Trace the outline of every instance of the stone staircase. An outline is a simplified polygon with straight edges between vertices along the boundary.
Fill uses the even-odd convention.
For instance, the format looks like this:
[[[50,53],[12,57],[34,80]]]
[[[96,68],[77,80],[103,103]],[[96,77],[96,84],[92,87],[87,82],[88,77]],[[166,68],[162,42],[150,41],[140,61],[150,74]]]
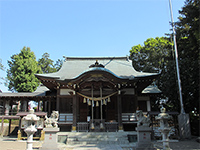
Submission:
[[[69,145],[80,145],[97,144],[110,144],[125,145],[129,145],[128,135],[135,135],[136,137],[136,132],[100,132],[60,132],[58,135],[58,142],[61,142],[66,144]],[[60,141],[59,140],[60,138]]]

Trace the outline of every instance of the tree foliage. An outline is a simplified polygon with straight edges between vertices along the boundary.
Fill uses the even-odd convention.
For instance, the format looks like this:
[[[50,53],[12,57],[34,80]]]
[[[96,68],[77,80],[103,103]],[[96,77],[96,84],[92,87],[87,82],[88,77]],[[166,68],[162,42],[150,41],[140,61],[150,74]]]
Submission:
[[[37,78],[36,78],[34,74],[39,73],[41,73],[41,69],[38,66],[38,62],[37,64],[36,58],[34,54],[30,49],[29,47],[23,47],[23,48],[19,54],[15,54],[11,56],[11,61],[8,61],[9,68],[7,71],[7,79],[9,80],[9,84],[8,86],[9,90],[13,91],[24,92],[31,92],[35,91],[39,84],[39,82]]]
[[[148,39],[144,42],[144,46],[139,45],[141,44],[132,47],[130,51],[130,55],[132,60],[133,60],[133,64],[134,68],[138,71],[147,72],[159,72],[163,70],[169,60],[170,55],[171,57],[171,52],[170,50],[172,46],[168,38],[164,37],[159,38],[159,37],[154,38],[150,38]]]
[[[159,72],[162,74],[158,77],[160,78],[155,82],[158,87],[163,93],[164,94],[159,97],[157,97],[157,100],[159,100],[159,98],[168,98],[168,106],[173,107],[175,110],[179,104],[173,102],[177,100],[177,94],[176,90],[171,91],[173,90],[171,89],[176,89],[175,68],[175,63],[173,55],[171,39],[166,37],[157,37],[154,39],[155,38],[151,38],[147,39],[144,43],[144,46],[138,45],[132,47],[130,51],[130,58],[131,58],[133,62],[133,66],[137,71],[148,72]],[[158,110],[159,101],[152,101],[152,105],[154,110]]]
[[[186,0],[185,3],[184,7],[179,12],[180,14],[178,22],[176,24],[177,42],[179,57],[180,74],[182,86],[182,92],[185,109],[186,112],[194,111],[195,109],[198,113],[199,111],[199,69],[200,63],[199,65],[200,55],[200,44],[199,46],[200,40],[199,23],[200,5],[200,1],[198,0]]]
[[[51,56],[47,53],[45,53],[41,56],[43,57],[38,60],[38,65],[40,66],[43,73],[49,73],[56,72],[56,68],[54,68],[53,62],[54,61],[49,58]]]
[[[2,59],[0,59],[0,70],[4,70],[4,67],[2,63]]]
[[[45,53],[41,56],[43,57],[38,60],[38,65],[40,66],[43,73],[50,73],[58,71],[61,67],[62,65],[62,61],[59,59],[57,60],[55,64],[54,65],[54,61],[48,57],[50,57],[51,56],[47,53]]]
[[[54,67],[58,72],[62,66],[63,62],[61,59],[58,59],[54,65]]]

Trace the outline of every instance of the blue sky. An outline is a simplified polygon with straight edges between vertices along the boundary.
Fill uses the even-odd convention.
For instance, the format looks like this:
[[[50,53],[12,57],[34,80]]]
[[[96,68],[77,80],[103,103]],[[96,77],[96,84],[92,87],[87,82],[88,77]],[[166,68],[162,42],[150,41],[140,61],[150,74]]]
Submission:
[[[18,54],[24,46],[30,47],[33,52],[35,53],[37,60],[46,52],[50,53],[50,58],[55,61],[61,59],[65,56],[124,56],[129,55],[129,51],[133,45],[142,44],[148,38],[152,38],[165,36],[165,33],[170,33],[170,12],[168,0],[0,0],[0,57],[5,68],[8,69],[7,62],[13,54]],[[184,5],[184,0],[172,0],[172,4],[174,21],[177,21],[178,12]],[[0,88],[3,92],[7,91],[7,88],[0,84]],[[0,71],[0,76],[5,78],[6,72],[4,71]]]

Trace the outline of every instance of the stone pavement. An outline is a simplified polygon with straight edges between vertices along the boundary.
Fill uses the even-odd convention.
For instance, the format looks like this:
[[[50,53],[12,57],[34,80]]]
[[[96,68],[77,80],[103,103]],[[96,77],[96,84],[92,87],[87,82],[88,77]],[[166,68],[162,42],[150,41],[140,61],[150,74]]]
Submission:
[[[60,150],[134,150],[134,146],[128,145],[115,145],[109,144],[103,145],[97,144],[83,145],[79,145],[73,146],[75,145],[69,145],[59,144],[59,146]],[[0,138],[0,150],[25,150],[26,148],[26,141],[21,140],[19,141],[16,140],[16,138],[9,138],[3,137],[5,138]],[[196,142],[196,138],[192,138],[191,140],[181,140],[178,142],[176,142],[170,143],[170,148],[174,150],[200,150],[200,143]],[[37,141],[36,140],[33,144],[34,150],[39,149],[40,146],[41,148],[42,142],[38,141]],[[158,150],[162,149],[162,143],[159,143],[155,141],[153,141],[155,149]]]

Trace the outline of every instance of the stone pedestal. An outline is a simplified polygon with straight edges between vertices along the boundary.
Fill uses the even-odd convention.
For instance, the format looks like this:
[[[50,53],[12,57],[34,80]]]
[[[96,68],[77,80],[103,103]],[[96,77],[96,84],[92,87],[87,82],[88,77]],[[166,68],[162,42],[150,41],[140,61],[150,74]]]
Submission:
[[[44,128],[45,135],[44,142],[41,148],[39,149],[42,150],[59,150],[57,143],[57,137],[56,133],[60,131],[60,128]]]
[[[137,141],[138,141],[137,143],[136,150],[146,150],[146,149],[150,150],[153,149],[151,150],[155,149],[153,148],[153,144],[151,142],[151,135],[152,129],[150,127],[146,126],[139,126],[136,128],[137,134]]]
[[[189,114],[181,114],[178,116],[179,130],[180,134],[180,138],[185,139],[190,139],[191,137],[190,123],[189,118]]]
[[[27,135],[27,149],[25,150],[33,150],[33,147],[32,149],[33,146],[32,147],[33,144],[33,134],[38,130],[35,128],[36,127],[32,125],[28,127],[24,130]]]

